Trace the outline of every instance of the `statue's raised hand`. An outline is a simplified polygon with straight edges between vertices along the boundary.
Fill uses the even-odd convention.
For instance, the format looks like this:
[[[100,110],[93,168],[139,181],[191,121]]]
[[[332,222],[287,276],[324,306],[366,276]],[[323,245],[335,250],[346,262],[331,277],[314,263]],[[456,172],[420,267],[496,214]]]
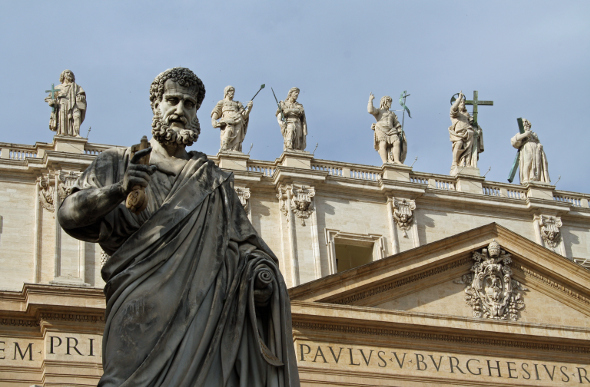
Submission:
[[[144,188],[148,185],[151,179],[151,175],[157,170],[157,167],[153,165],[149,165],[139,164],[140,160],[152,152],[152,147],[137,151],[132,158],[123,178],[122,184],[122,188],[125,194],[128,194],[137,186]]]

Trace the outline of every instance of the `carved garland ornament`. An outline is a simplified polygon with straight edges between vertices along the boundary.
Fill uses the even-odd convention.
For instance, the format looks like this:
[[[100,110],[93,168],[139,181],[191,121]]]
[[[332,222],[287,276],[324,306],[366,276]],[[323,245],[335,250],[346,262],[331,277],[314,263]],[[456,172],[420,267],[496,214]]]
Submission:
[[[553,249],[559,244],[561,236],[559,228],[563,225],[560,217],[541,215],[536,217],[540,227],[541,236],[543,240],[547,246]]]
[[[408,238],[407,232],[411,227],[414,219],[412,211],[416,209],[416,205],[414,200],[404,199],[397,199],[393,198],[393,217],[400,230],[402,230],[405,238]]]
[[[287,219],[288,222],[289,220],[288,213],[288,209],[286,205],[289,190],[290,191],[292,192],[292,186],[290,185],[280,185],[278,189],[277,197],[279,200],[279,207],[280,211]]]
[[[519,311],[525,307],[522,297],[522,293],[527,290],[522,284],[512,278],[512,271],[509,266],[512,262],[510,254],[501,249],[499,244],[494,239],[487,248],[482,249],[482,253],[474,252],[472,258],[475,262],[471,269],[473,273],[464,275],[461,282],[467,285],[465,289],[467,304],[473,308],[473,317],[505,320],[509,319],[515,321],[519,318]]]

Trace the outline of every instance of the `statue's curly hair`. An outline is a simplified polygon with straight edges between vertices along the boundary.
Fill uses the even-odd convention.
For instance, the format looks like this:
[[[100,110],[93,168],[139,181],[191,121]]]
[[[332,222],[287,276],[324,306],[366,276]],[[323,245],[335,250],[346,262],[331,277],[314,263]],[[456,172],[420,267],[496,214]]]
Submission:
[[[197,86],[197,96],[196,94],[197,103],[196,107],[199,109],[205,96],[205,87],[201,79],[194,74],[189,68],[177,67],[175,68],[169,69],[161,73],[155,78],[150,87],[150,100],[152,108],[154,108],[155,104],[161,101],[164,93],[164,86],[166,81],[170,79],[185,87]]]

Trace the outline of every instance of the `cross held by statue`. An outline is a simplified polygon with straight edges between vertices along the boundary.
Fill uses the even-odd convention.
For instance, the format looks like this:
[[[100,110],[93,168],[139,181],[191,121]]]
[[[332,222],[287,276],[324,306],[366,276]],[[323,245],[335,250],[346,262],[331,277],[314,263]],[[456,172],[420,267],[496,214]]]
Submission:
[[[493,101],[482,101],[478,100],[478,92],[476,89],[473,93],[473,99],[471,100],[466,100],[465,103],[467,105],[472,105],[473,107],[473,114],[472,114],[474,122],[477,123],[478,111],[478,106],[481,105],[486,105],[493,106]]]
[[[477,123],[478,111],[478,106],[483,105],[493,106],[493,101],[482,101],[478,99],[478,92],[476,89],[473,93],[473,99],[471,100],[465,100],[465,105],[472,105],[473,107],[473,111],[472,115],[474,123],[478,124]],[[459,94],[458,92],[457,94],[453,95],[450,102],[453,104]]]
[[[51,93],[51,99],[55,99],[55,93],[59,91],[59,89],[55,89],[54,86],[53,82],[50,90],[45,90],[45,92]]]
[[[55,89],[53,82],[50,90],[46,90],[44,91],[50,93],[51,97],[51,100],[55,100],[55,93],[59,91],[59,89]],[[56,107],[54,106],[56,105],[52,106],[52,112],[55,113],[56,111]]]

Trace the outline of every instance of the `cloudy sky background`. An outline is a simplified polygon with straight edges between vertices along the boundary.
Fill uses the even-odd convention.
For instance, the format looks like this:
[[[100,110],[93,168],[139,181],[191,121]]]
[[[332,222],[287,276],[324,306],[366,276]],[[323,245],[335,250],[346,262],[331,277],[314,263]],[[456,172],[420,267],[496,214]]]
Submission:
[[[590,193],[589,170],[590,44],[590,2],[586,1],[323,1],[276,1],[207,2],[100,1],[0,2],[0,72],[1,76],[0,111],[3,117],[0,141],[14,143],[52,142],[53,133],[48,128],[50,109],[43,100],[52,83],[58,84],[60,71],[70,68],[87,94],[88,111],[80,133],[85,137],[90,126],[89,142],[130,146],[150,132],[152,115],[149,105],[149,84],[158,73],[175,65],[189,67],[206,83],[207,95],[198,115],[203,129],[199,141],[193,147],[214,156],[219,148],[219,130],[211,127],[209,114],[229,83],[236,88],[236,99],[246,103],[264,82],[266,87],[255,100],[244,150],[251,148],[252,159],[273,160],[282,153],[282,137],[274,115],[276,107],[270,88],[274,88],[279,99],[285,99],[289,87],[298,86],[309,124],[308,149],[317,158],[380,166],[381,161],[373,146],[372,117],[366,109],[370,91],[376,95],[376,104],[383,95],[392,95],[395,109],[401,91],[408,90],[412,119],[404,119],[409,148],[406,165],[416,161],[414,171],[449,174],[452,148],[448,136],[450,97],[461,89],[470,99],[475,89],[482,100],[494,100],[494,106],[480,106],[479,121],[484,131],[485,151],[478,162],[482,175],[491,167],[485,180],[505,182],[516,152],[509,139],[518,132],[517,117],[528,118],[545,148],[551,179],[558,189]]]

